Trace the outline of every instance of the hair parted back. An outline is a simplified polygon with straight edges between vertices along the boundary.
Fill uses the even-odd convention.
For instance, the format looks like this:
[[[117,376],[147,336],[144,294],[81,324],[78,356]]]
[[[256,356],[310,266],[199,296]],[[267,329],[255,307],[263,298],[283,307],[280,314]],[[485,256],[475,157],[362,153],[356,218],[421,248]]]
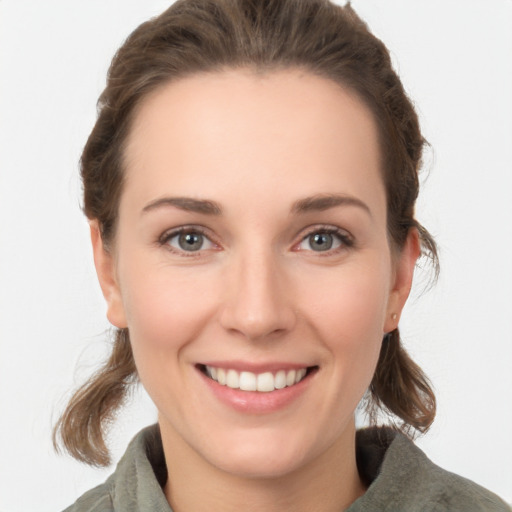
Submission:
[[[123,150],[136,108],[146,96],[160,86],[194,73],[218,71],[229,68],[251,68],[263,72],[287,68],[299,68],[334,81],[356,93],[373,113],[379,129],[384,183],[386,187],[389,237],[392,246],[399,250],[404,244],[410,229],[418,229],[424,257],[431,258],[437,273],[438,265],[436,246],[431,236],[414,218],[414,206],[419,190],[418,175],[424,143],[415,111],[392,67],[389,54],[383,43],[374,36],[349,5],[339,6],[327,0],[178,0],[162,14],[140,25],[128,38],[116,54],[109,70],[106,87],[98,100],[98,118],[81,156],[81,170],[84,192],[84,211],[87,217],[98,221],[104,245],[108,248],[114,239],[120,198],[123,188]],[[93,465],[107,465],[111,461],[104,437],[106,428],[123,402],[130,386],[137,379],[128,330],[117,330],[110,359],[73,396],[54,429],[54,445],[60,440],[66,450],[77,459]],[[401,430],[426,431],[435,417],[436,400],[428,379],[403,349],[397,329],[385,336],[376,370],[370,386],[367,401],[370,418],[375,419],[379,410],[390,413]]]

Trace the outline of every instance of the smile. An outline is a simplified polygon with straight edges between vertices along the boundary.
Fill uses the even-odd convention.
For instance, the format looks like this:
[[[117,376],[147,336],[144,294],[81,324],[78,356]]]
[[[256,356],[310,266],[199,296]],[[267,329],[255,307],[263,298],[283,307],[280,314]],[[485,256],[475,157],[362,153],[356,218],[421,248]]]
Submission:
[[[299,383],[307,376],[309,368],[304,367],[299,369],[281,370],[274,372],[255,373],[248,371],[239,371],[232,369],[219,368],[207,365],[203,365],[201,369],[204,374],[221,385],[234,389],[238,389],[244,391],[270,392],[292,386]]]

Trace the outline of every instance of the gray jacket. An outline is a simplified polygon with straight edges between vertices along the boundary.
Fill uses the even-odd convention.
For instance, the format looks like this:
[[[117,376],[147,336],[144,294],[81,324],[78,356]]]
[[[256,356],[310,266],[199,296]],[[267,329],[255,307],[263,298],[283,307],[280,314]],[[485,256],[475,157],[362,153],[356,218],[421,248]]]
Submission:
[[[440,468],[431,462],[422,451],[404,436],[389,429],[370,428],[357,433],[357,464],[362,479],[369,486],[365,494],[355,501],[345,512],[510,512],[511,510],[499,497],[470,481]],[[115,471],[104,483],[86,493],[63,512],[172,512],[162,490],[167,478],[167,473],[158,425],[154,425],[143,430],[133,439]]]

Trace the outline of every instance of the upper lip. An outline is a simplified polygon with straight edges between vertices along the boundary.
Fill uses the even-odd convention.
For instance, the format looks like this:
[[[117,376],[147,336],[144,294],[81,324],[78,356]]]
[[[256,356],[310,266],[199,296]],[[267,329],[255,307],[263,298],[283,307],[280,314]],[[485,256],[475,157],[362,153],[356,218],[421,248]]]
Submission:
[[[232,369],[241,372],[245,371],[257,374],[268,372],[276,372],[280,370],[297,370],[314,366],[314,364],[303,363],[281,362],[276,361],[263,363],[259,363],[236,360],[225,360],[221,361],[206,361],[199,363],[199,365],[215,367],[215,368]]]

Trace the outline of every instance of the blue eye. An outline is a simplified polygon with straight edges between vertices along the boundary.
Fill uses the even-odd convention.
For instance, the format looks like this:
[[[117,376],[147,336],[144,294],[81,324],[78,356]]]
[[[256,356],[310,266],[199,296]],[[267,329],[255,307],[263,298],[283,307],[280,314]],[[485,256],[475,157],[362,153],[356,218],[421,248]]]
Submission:
[[[213,248],[214,244],[202,233],[198,231],[190,230],[188,231],[182,231],[166,236],[164,242],[176,250],[183,252],[196,252]]]
[[[317,252],[326,252],[338,249],[342,246],[351,246],[352,242],[348,236],[336,230],[319,230],[306,235],[298,246],[299,250],[305,250]]]

